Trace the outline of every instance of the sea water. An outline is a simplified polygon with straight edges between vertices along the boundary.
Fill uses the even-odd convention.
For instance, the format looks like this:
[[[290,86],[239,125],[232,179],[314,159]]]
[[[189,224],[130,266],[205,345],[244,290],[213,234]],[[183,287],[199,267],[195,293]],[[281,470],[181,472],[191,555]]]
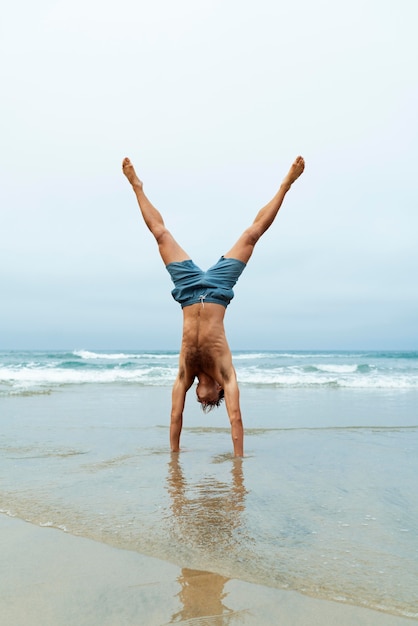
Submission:
[[[167,429],[170,407],[170,388],[176,374],[178,352],[94,352],[81,350],[65,352],[0,352],[0,508],[2,513],[171,561],[185,568],[208,570],[224,576],[299,591],[313,596],[347,602],[411,617],[418,617],[418,409],[418,352],[236,352],[233,356],[241,389],[246,455],[244,459],[233,459],[227,415],[223,407],[204,416],[190,390],[185,410],[181,455],[169,454]]]
[[[252,352],[236,351],[234,355],[234,362],[240,383],[244,385],[283,388],[311,388],[326,387],[360,389],[400,390],[418,390],[418,352],[331,352],[286,352],[274,351]],[[133,383],[148,386],[163,386],[172,384],[177,370],[178,352],[91,352],[84,349],[67,352],[20,352],[14,351],[0,352],[0,395],[45,392],[64,385],[87,384]]]

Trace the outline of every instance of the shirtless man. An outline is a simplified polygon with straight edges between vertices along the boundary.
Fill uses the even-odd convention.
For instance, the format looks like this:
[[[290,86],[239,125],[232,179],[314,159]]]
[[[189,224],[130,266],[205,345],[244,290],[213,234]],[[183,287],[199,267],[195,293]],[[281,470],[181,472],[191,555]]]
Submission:
[[[198,268],[169,232],[160,213],[151,203],[143,191],[143,184],[139,179],[130,160],[125,158],[122,165],[123,171],[134,191],[145,223],[157,241],[161,257],[175,285],[172,295],[181,304],[183,311],[183,333],[180,353],[178,374],[173,386],[170,431],[170,445],[173,452],[179,451],[186,393],[197,377],[198,383],[196,388],[197,398],[204,410],[209,410],[225,399],[227,413],[230,421],[234,455],[242,458],[244,433],[239,400],[239,389],[230,351],[225,334],[223,321],[227,305],[233,297],[233,288],[251,256],[256,243],[273,222],[291,185],[304,171],[304,159],[299,155],[291,166],[278,191],[271,201],[258,212],[252,225],[247,228],[232,248],[211,268],[205,272]]]

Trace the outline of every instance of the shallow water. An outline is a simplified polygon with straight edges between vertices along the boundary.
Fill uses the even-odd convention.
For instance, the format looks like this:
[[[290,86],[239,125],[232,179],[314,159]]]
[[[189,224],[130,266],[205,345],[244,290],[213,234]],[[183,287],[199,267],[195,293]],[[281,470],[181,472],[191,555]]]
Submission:
[[[416,390],[391,390],[324,388],[294,389],[243,387],[241,396],[246,430],[246,458],[234,460],[225,408],[204,416],[193,398],[187,400],[181,455],[169,454],[167,425],[170,405],[170,387],[114,384],[67,385],[44,395],[10,395],[0,400],[0,510],[40,525],[51,525],[76,534],[172,561],[184,568],[207,570],[230,577],[379,609],[405,616],[418,617],[418,499],[416,491],[418,427]]]

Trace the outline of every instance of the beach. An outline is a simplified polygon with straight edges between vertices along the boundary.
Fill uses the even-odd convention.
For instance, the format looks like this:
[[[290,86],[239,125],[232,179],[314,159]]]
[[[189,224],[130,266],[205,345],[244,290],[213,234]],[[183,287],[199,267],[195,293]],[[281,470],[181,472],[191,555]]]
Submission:
[[[168,419],[170,407],[170,382],[176,363],[176,354],[129,355],[72,355],[3,355],[0,380],[0,464],[1,560],[0,607],[7,624],[168,624],[172,623],[225,624],[400,624],[418,620],[418,500],[416,491],[418,430],[416,361],[412,357],[357,355],[237,355],[246,438],[245,458],[234,459],[225,407],[204,416],[192,394],[187,400],[181,454],[171,454],[168,447]]]
[[[320,626],[337,623],[341,626],[406,626],[410,620],[351,606],[309,598],[295,592],[285,591],[226,578],[215,573],[177,567],[167,562],[70,535],[58,530],[41,528],[3,515],[0,519],[0,542],[2,557],[0,564],[0,600],[2,623],[17,626],[134,626],[141,624],[149,626],[164,626],[170,624],[194,624],[213,626],[241,625],[248,626],[285,624],[289,626]]]

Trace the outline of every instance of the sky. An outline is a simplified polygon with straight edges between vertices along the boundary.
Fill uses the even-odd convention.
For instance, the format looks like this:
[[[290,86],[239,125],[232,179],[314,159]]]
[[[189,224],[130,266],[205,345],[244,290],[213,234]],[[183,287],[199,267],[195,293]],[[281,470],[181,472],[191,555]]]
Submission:
[[[272,228],[263,236],[238,284],[224,320],[231,349],[418,349],[418,118],[417,41],[418,3],[414,0],[300,0],[295,4],[272,0],[152,0],[15,0],[4,5],[0,26],[1,76],[0,123],[0,349],[178,349],[181,337],[182,310],[169,294],[173,285],[159,257],[155,242],[142,222],[134,195],[121,171],[122,158],[129,155],[143,181],[146,194],[163,215],[168,228],[197,264],[206,269],[227,251],[277,190],[294,157],[301,153],[307,169],[290,191]]]

